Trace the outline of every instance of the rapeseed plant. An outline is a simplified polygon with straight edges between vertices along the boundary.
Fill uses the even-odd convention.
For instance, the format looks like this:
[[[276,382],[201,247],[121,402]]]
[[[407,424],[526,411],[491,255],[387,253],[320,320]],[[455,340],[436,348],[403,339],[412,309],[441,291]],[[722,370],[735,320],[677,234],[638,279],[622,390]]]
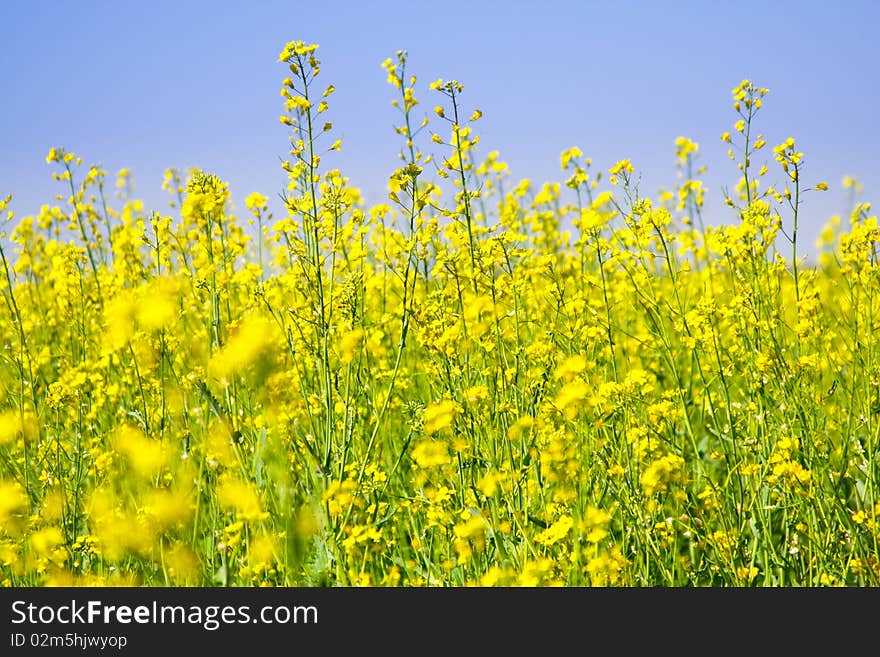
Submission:
[[[734,126],[722,135],[739,178],[725,198],[731,221],[707,223],[699,143],[680,136],[673,146],[679,184],[653,198],[642,195],[636,164],[624,158],[601,172],[578,146],[561,153],[562,182],[514,181],[498,150],[480,155],[479,110],[467,106],[464,85],[439,78],[427,87],[433,112],[423,110],[404,50],[380,64],[394,93],[401,161],[389,174],[387,202],[370,207],[336,165],[342,145],[325,116],[335,86],[319,86],[318,45],[293,40],[281,51],[283,115],[289,143],[282,217],[270,213],[267,189],[246,196],[247,224],[234,215],[228,184],[206,170],[166,171],[167,209],[149,212],[131,194],[131,172],[118,173],[113,203],[105,189],[107,173],[59,147],[46,156],[63,191],[35,217],[15,218],[9,196],[0,201],[0,296],[0,581],[7,586],[56,585],[680,586],[877,585],[880,581],[878,470],[880,371],[874,335],[880,227],[855,178],[842,182],[852,195],[849,222],[834,217],[821,235],[820,259],[811,265],[798,242],[799,211],[808,193],[828,190],[828,183],[804,180],[805,156],[788,137],[772,150],[782,183],[759,158],[769,141],[756,130],[767,90],[745,80],[733,90]]]

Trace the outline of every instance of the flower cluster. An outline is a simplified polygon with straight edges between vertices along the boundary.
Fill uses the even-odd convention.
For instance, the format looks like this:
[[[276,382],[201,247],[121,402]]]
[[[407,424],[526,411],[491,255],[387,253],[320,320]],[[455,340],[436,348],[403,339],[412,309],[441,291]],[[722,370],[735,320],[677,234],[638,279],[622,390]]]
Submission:
[[[880,279],[878,222],[867,203],[855,203],[847,230],[835,219],[823,235],[822,258],[809,265],[797,240],[797,212],[808,188],[802,183],[804,156],[789,138],[772,151],[784,177],[779,187],[759,158],[766,141],[754,128],[767,91],[746,80],[732,91],[736,122],[722,137],[738,165],[729,221],[705,222],[699,145],[683,136],[674,143],[678,186],[651,199],[640,193],[636,165],[624,159],[599,172],[579,147],[561,153],[564,182],[513,181],[498,151],[480,155],[479,110],[468,107],[462,83],[438,79],[423,90],[437,102],[431,117],[420,116],[419,87],[403,50],[383,63],[398,116],[401,161],[388,177],[388,202],[370,207],[337,166],[341,143],[326,117],[333,85],[317,89],[318,47],[296,40],[283,47],[282,122],[289,138],[282,215],[274,217],[267,194],[247,195],[245,223],[236,216],[227,183],[203,170],[166,173],[171,212],[148,212],[130,193],[129,172],[119,174],[117,208],[104,193],[105,172],[58,147],[46,157],[65,193],[36,216],[14,220],[10,196],[1,201],[0,256],[0,581],[4,585],[113,584],[152,585],[807,585],[880,583],[877,449],[880,370],[873,352]]]

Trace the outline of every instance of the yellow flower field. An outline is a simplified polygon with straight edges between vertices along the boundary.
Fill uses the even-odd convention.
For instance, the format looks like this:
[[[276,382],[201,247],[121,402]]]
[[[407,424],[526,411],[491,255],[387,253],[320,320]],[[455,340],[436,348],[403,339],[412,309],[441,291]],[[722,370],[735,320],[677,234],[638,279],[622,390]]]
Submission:
[[[868,204],[854,204],[850,216],[829,223],[815,259],[798,240],[798,211],[828,184],[801,178],[806,157],[790,137],[775,145],[759,132],[767,91],[746,80],[734,88],[728,153],[740,170],[725,217],[704,217],[699,147],[684,137],[675,144],[681,182],[655,199],[643,195],[634,164],[624,160],[600,172],[576,146],[561,154],[561,182],[541,184],[515,179],[496,152],[480,153],[479,118],[460,82],[436,79],[421,102],[403,51],[381,64],[393,88],[402,160],[388,179],[388,202],[370,208],[335,163],[344,159],[336,128],[322,117],[333,97],[313,45],[291,41],[281,52],[283,115],[290,137],[282,217],[269,212],[269,189],[248,196],[243,216],[233,214],[227,183],[204,170],[166,172],[171,208],[153,211],[131,197],[114,204],[114,187],[126,188],[128,170],[115,181],[60,146],[46,157],[61,194],[36,216],[16,217],[11,195],[0,203],[0,581],[3,585],[270,586],[875,586],[880,584],[880,347],[872,334],[880,319],[880,228]]]

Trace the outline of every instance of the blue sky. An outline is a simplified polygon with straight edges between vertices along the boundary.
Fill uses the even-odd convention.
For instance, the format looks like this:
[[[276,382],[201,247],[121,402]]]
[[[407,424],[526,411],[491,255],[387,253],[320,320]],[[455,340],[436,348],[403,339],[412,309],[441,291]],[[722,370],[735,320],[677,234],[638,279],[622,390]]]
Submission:
[[[873,2],[526,2],[512,0],[474,3],[400,2],[303,3],[297,2],[3,2],[0,10],[5,33],[0,58],[3,98],[0,113],[0,194],[14,193],[17,214],[32,214],[59,190],[44,159],[50,147],[63,146],[114,173],[125,166],[133,171],[136,195],[151,208],[166,208],[161,182],[165,168],[200,166],[227,180],[241,215],[244,196],[255,190],[273,197],[286,182],[277,162],[286,152],[286,129],[278,122],[282,101],[278,92],[286,71],[276,58],[286,41],[299,39],[320,44],[323,83],[336,85],[330,115],[344,150],[330,161],[362,189],[368,203],[381,202],[401,144],[391,128],[398,116],[389,104],[394,95],[379,64],[398,49],[409,51],[410,71],[419,76],[421,107],[425,113],[438,101],[426,87],[433,78],[456,79],[465,84],[464,102],[485,112],[479,126],[483,153],[498,149],[516,178],[560,181],[559,152],[576,144],[602,169],[628,157],[641,173],[644,194],[675,183],[674,142],[679,134],[700,142],[707,173],[709,222],[729,221],[720,187],[734,183],[737,173],[718,137],[737,119],[730,105],[730,89],[745,77],[771,90],[757,123],[771,145],[793,135],[806,155],[805,182],[828,181],[830,192],[808,196],[802,223],[807,249],[827,216],[846,211],[848,200],[840,185],[843,175],[854,175],[865,185],[864,200],[878,198],[880,141],[875,120],[880,94],[875,66],[880,54],[874,34],[880,13]]]

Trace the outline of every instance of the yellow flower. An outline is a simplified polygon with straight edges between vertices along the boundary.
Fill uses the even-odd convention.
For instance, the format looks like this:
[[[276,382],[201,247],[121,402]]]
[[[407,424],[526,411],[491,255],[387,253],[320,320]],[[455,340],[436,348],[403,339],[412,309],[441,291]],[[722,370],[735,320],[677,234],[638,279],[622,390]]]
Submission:
[[[146,493],[143,500],[144,512],[154,520],[159,530],[163,530],[186,522],[191,518],[194,511],[194,505],[186,492],[166,489],[153,489]]]
[[[116,430],[113,439],[114,450],[125,456],[133,471],[142,477],[147,478],[157,475],[167,464],[170,456],[165,446],[161,441],[147,437],[142,431],[130,425],[123,425]]]
[[[489,398],[489,390],[487,386],[483,385],[476,385],[465,391],[464,396],[469,404],[476,404]]]
[[[572,160],[579,158],[583,156],[583,152],[577,147],[573,147],[562,152],[560,160],[561,162],[561,167],[564,172],[568,167]]]
[[[417,444],[412,451],[412,458],[420,468],[429,468],[448,464],[451,460],[446,445],[440,441],[426,440]]]
[[[454,401],[446,399],[438,403],[432,403],[426,407],[423,416],[424,429],[426,434],[431,435],[443,431],[448,431],[451,427],[458,413],[458,406]]]
[[[578,378],[564,385],[558,392],[554,401],[554,405],[561,410],[565,410],[585,400],[590,395],[590,388],[583,380]]]
[[[651,462],[640,477],[640,482],[646,495],[650,496],[656,493],[666,493],[670,484],[683,483],[686,479],[685,460],[681,457],[670,453]]]
[[[614,166],[610,168],[609,172],[612,176],[616,176],[622,174],[632,174],[634,170],[633,166],[628,159],[618,161]]]
[[[27,494],[21,485],[13,481],[0,479],[0,526],[0,530],[14,536],[21,529],[28,510],[29,502]]]
[[[19,413],[15,411],[5,411],[0,414],[0,446],[4,445],[13,441],[21,434],[21,422]]]
[[[30,536],[30,543],[35,552],[42,557],[47,557],[60,545],[64,542],[64,538],[60,529],[54,526],[50,526],[37,531]]]
[[[581,528],[587,541],[594,544],[598,543],[608,535],[608,526],[611,520],[611,516],[605,511],[589,505],[585,510],[583,518],[581,522]]]
[[[574,523],[573,519],[569,516],[562,516],[546,529],[535,536],[535,542],[548,547],[553,545],[566,537]]]
[[[248,209],[265,209],[267,201],[267,197],[256,192],[254,192],[247,196],[245,200],[245,204]]]
[[[753,566],[748,567],[744,566],[739,566],[736,570],[737,577],[741,580],[747,583],[751,582],[756,578],[760,571],[757,567]]]
[[[176,281],[168,277],[160,277],[152,279],[141,291],[140,300],[135,307],[135,314],[138,325],[148,332],[157,331],[168,327],[176,320],[178,312],[178,291]]]
[[[259,495],[252,485],[235,478],[227,477],[222,480],[217,488],[217,499],[223,507],[234,510],[240,519],[246,521],[255,521],[263,519],[266,515],[263,510],[263,506]]]
[[[483,536],[488,528],[487,522],[483,516],[479,514],[466,513],[466,518],[461,522],[456,525],[453,529],[455,535],[460,538],[467,539],[479,538]]]
[[[231,334],[226,344],[212,358],[208,369],[218,378],[229,381],[233,376],[240,374],[266,357],[270,355],[275,333],[275,328],[269,321],[257,316],[249,316],[232,329]]]
[[[477,487],[484,496],[489,497],[493,496],[500,488],[499,483],[503,481],[504,477],[499,473],[491,472],[484,475],[477,483]]]
[[[557,367],[553,376],[558,379],[570,380],[572,376],[581,374],[587,367],[587,362],[585,358],[578,354],[569,357],[559,365]]]
[[[361,327],[356,327],[345,333],[340,340],[340,358],[342,362],[347,364],[352,362],[364,343],[365,333]]]
[[[105,351],[112,352],[127,346],[134,335],[136,328],[135,318],[136,310],[135,300],[130,293],[122,293],[109,300],[105,307],[105,330],[103,336]]]

